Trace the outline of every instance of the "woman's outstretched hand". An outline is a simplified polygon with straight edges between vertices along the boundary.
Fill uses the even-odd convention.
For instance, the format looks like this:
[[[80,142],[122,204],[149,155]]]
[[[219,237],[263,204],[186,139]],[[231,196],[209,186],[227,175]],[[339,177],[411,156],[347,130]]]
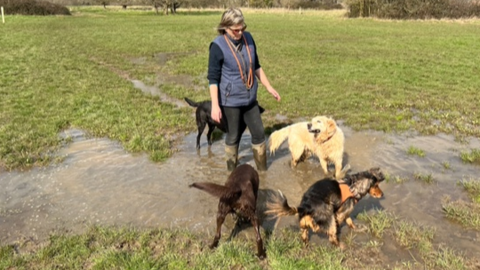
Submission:
[[[272,87],[268,88],[267,87],[267,91],[278,101],[282,100],[281,99],[281,98],[278,92]]]

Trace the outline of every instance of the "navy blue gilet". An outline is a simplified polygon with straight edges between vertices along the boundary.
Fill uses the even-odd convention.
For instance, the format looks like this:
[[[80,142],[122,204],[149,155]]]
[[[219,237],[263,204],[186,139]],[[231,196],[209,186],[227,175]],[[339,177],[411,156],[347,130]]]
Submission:
[[[242,66],[242,69],[244,73],[244,79],[246,82],[251,65],[252,69],[253,85],[249,90],[242,80],[241,74],[236,60],[224,36],[220,35],[215,38],[213,42],[219,46],[223,53],[224,59],[221,72],[221,76],[219,86],[219,105],[227,107],[233,107],[248,106],[254,103],[257,98],[257,94],[258,84],[254,69],[255,57],[255,48],[252,37],[248,31],[243,33],[250,51],[251,61],[250,63],[249,55],[245,46],[243,36],[241,40],[242,44],[242,49],[237,52],[235,46],[232,46],[233,50]],[[247,66],[243,66],[245,62]]]

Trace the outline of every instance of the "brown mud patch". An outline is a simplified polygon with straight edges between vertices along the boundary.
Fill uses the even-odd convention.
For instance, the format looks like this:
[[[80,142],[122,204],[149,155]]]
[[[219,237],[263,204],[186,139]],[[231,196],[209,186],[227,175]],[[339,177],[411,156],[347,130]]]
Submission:
[[[224,150],[223,140],[216,141],[209,149],[204,135],[200,151],[195,150],[195,132],[186,136],[175,154],[167,161],[161,164],[152,163],[145,155],[130,155],[118,144],[107,139],[89,139],[79,130],[69,130],[64,135],[72,138],[73,142],[58,153],[65,158],[63,163],[25,172],[2,172],[0,176],[0,243],[6,244],[29,239],[36,242],[44,241],[50,233],[82,233],[91,225],[134,226],[140,228],[166,227],[171,228],[186,228],[196,231],[206,231],[213,234],[218,200],[203,192],[187,187],[193,181],[210,181],[223,184],[228,176],[223,156]],[[464,229],[459,225],[444,218],[441,206],[441,199],[447,195],[455,199],[468,199],[466,193],[457,185],[457,181],[470,177],[477,179],[478,167],[462,163],[458,153],[473,148],[480,148],[478,139],[472,139],[469,144],[459,144],[452,137],[444,135],[410,137],[387,135],[377,132],[354,132],[343,126],[346,137],[344,164],[350,164],[354,173],[378,165],[385,173],[408,179],[402,183],[381,183],[385,196],[381,201],[367,197],[359,202],[353,214],[376,209],[384,209],[403,219],[434,228],[436,232],[435,241],[446,245],[469,256],[480,253],[479,232]],[[259,205],[262,211],[269,193],[280,190],[288,197],[290,205],[298,205],[304,191],[315,181],[323,177],[317,159],[309,159],[293,171],[289,166],[290,157],[285,143],[276,154],[268,157],[268,171],[260,174],[261,178]],[[382,256],[388,261],[402,260],[407,252],[386,241],[382,247]],[[254,164],[250,144],[250,137],[248,133],[243,136],[240,148],[240,163]],[[280,219],[276,228],[289,227],[298,229],[296,216]],[[426,184],[414,179],[414,173],[433,174],[434,184]],[[411,145],[427,152],[425,157],[408,155],[407,150]],[[262,217],[264,229],[272,230],[276,222]],[[312,235],[311,242],[325,244],[327,239],[322,235]],[[364,233],[357,233],[357,241],[369,242],[371,237]],[[233,220],[226,221],[223,240],[233,227]],[[343,227],[342,238],[348,234],[349,228]],[[251,228],[243,231],[249,235],[253,235]],[[445,169],[444,163],[449,163],[449,169]]]

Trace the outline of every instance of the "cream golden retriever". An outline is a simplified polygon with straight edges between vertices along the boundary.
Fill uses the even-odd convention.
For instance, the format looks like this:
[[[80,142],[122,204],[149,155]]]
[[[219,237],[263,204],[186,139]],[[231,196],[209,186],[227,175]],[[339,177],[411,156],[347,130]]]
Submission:
[[[333,119],[325,116],[316,116],[309,122],[302,122],[293,124],[276,131],[272,133],[269,139],[269,146],[270,154],[274,154],[284,141],[288,139],[288,145],[292,157],[291,164],[292,168],[296,167],[299,162],[303,161],[312,154],[318,157],[322,168],[325,174],[328,175],[328,171],[327,167],[329,162],[335,164],[335,178],[338,179],[342,178],[349,166],[342,170],[343,155],[344,149],[344,134]]]

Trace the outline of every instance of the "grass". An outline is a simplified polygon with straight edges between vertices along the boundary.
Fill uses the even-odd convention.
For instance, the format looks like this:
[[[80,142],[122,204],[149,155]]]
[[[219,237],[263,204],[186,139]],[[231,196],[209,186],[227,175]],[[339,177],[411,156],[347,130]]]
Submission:
[[[460,223],[462,225],[467,228],[472,228],[480,231],[480,204],[467,202],[462,200],[452,201],[446,199],[443,201],[442,206],[445,216],[450,219]]]
[[[435,244],[435,229],[430,227],[422,226],[418,224],[396,217],[391,213],[384,211],[375,211],[370,213],[364,212],[358,215],[358,219],[366,222],[370,232],[376,239],[370,241],[364,246],[368,249],[375,249],[383,245],[385,239],[389,239],[388,236],[392,236],[396,244],[408,250],[412,254],[419,254],[419,258],[416,258],[412,255],[412,260],[397,262],[398,266],[394,269],[476,269],[475,261],[467,258],[458,252],[441,244]]]
[[[463,180],[458,183],[465,189],[472,199],[474,201],[477,203],[480,203],[480,181],[478,180],[473,179],[469,179],[467,180]]]
[[[26,251],[20,246],[3,246],[0,250],[0,268],[5,269],[187,269],[266,269],[267,262],[258,260],[254,255],[255,245],[253,239],[234,238],[231,242],[222,241],[221,245],[214,251],[207,248],[205,242],[208,237],[204,234],[195,234],[185,230],[160,229],[140,230],[124,228],[93,227],[83,235],[76,236],[64,235],[53,235],[45,245]],[[338,250],[329,246],[315,246],[305,250],[299,235],[288,229],[271,236],[267,242],[267,249],[268,263],[272,269],[311,269],[317,265],[322,265],[322,269],[347,269],[341,265],[344,255]],[[23,252],[17,254],[18,249]]]
[[[467,228],[472,228],[476,230],[480,230],[480,181],[475,179],[464,179],[457,184],[463,187],[463,188],[468,194],[471,199],[471,202],[460,200],[453,201],[448,197],[444,198],[442,204],[442,208],[446,217],[454,221],[458,222]]]
[[[394,217],[386,212],[387,211],[379,211],[374,215],[369,215],[365,212],[362,213],[357,216],[358,219],[362,221],[366,222],[372,235],[378,238],[382,238],[385,231],[387,229],[391,227],[394,221]]]
[[[421,254],[428,254],[432,249],[431,245],[432,245],[431,241],[434,239],[435,233],[434,228],[424,228],[420,226],[413,223],[406,221],[402,220],[397,223],[394,231],[394,235],[397,242],[403,247],[407,249],[418,248]]]
[[[392,183],[401,184],[407,182],[409,180],[408,177],[401,176],[399,175],[395,175],[385,174],[385,179],[386,183]]]
[[[461,152],[460,155],[461,158],[464,163],[475,164],[480,165],[480,149],[473,149],[469,152]]]
[[[229,241],[223,240],[217,249],[211,251],[207,246],[212,237],[203,233],[194,233],[181,229],[149,229],[141,230],[122,227],[103,227],[93,226],[83,235],[52,235],[46,243],[32,246],[20,243],[0,247],[0,269],[7,269],[187,269],[336,269],[385,269],[385,264],[372,265],[372,256],[384,243],[384,239],[376,238],[362,243],[354,239],[343,252],[324,241],[325,245],[312,243],[309,247],[305,247],[298,231],[287,228],[271,233],[263,233],[267,252],[267,260],[259,261],[255,256],[255,244],[253,240],[238,236]],[[402,247],[422,250],[421,264],[415,260],[399,262],[397,264],[414,266],[425,265],[430,269],[468,269],[469,260],[451,249],[434,245],[434,230],[395,219],[391,214],[383,212],[362,214],[372,220],[389,218],[392,226],[383,228],[383,234],[393,235],[397,245]],[[376,230],[376,221],[368,224],[373,234]],[[394,269],[410,269],[412,268],[398,267]],[[365,252],[366,256],[361,255]]]
[[[57,137],[60,131],[74,127],[84,130],[93,137],[106,137],[119,141],[130,152],[147,152],[153,161],[163,161],[173,153],[178,136],[194,130],[191,108],[178,108],[153,96],[143,94],[132,86],[131,80],[140,80],[146,84],[159,87],[164,93],[179,99],[188,96],[196,100],[209,98],[206,78],[209,44],[216,34],[213,28],[218,24],[221,10],[190,11],[180,10],[176,16],[163,16],[147,10],[121,10],[98,7],[75,7],[69,17],[6,16],[6,22],[0,29],[2,40],[0,70],[2,77],[0,84],[0,167],[11,169],[47,164],[55,161],[54,151],[69,141]],[[263,117],[267,129],[275,125],[277,113],[292,119],[320,114],[330,115],[355,129],[371,129],[389,132],[416,131],[421,134],[448,133],[458,137],[479,136],[480,115],[475,113],[479,99],[476,88],[480,83],[475,49],[480,41],[479,21],[382,21],[370,19],[345,19],[342,11],[316,12],[263,11],[245,9],[245,15],[249,29],[256,39],[260,61],[270,80],[282,96],[282,102],[278,103],[261,87],[258,100],[267,110]]]
[[[431,173],[427,174],[424,174],[417,172],[415,173],[414,174],[414,179],[422,182],[427,184],[431,184],[435,182],[435,179],[434,179],[432,174]]]
[[[80,128],[95,137],[106,137],[118,141],[130,152],[146,152],[153,161],[164,161],[175,151],[175,144],[182,135],[195,130],[191,107],[179,108],[154,96],[147,95],[133,87],[131,80],[140,80],[175,98],[205,99],[209,97],[206,78],[209,45],[214,35],[222,11],[181,11],[176,16],[156,16],[154,12],[142,10],[114,10],[95,7],[78,7],[72,9],[74,16],[65,17],[7,16],[5,24],[0,27],[2,48],[0,52],[0,169],[18,169],[60,161],[54,154],[57,149],[70,142],[72,138],[60,139],[58,133],[69,128]],[[345,19],[341,12],[266,12],[245,9],[245,16],[250,29],[256,40],[261,63],[271,82],[282,95],[282,103],[277,103],[261,88],[259,101],[267,110],[263,116],[267,129],[275,125],[277,114],[291,119],[322,114],[330,115],[357,130],[370,129],[388,132],[414,131],[426,135],[442,132],[460,137],[479,136],[480,115],[476,113],[479,80],[476,58],[480,35],[479,21],[385,21],[369,19]],[[401,223],[391,214],[380,211],[373,214],[361,213],[357,219],[366,223],[372,237],[363,242],[350,237],[347,250],[342,253],[328,245],[314,245],[304,248],[297,231],[291,228],[270,234],[264,232],[268,262],[259,262],[254,258],[254,242],[240,238],[222,242],[218,250],[210,251],[205,247],[212,236],[180,230],[159,229],[143,230],[95,227],[85,234],[52,236],[49,241],[31,247],[25,243],[0,246],[0,269],[226,269],[371,269],[371,255],[381,249],[386,237],[392,237],[397,245],[406,248],[424,250],[419,263],[416,259],[399,262],[395,269],[426,267],[430,269],[468,269],[468,261],[453,250],[435,245],[433,231],[415,224]],[[448,201],[441,205],[447,215],[468,227],[479,228],[478,203],[468,204]],[[476,185],[462,183],[469,192],[476,194]],[[415,177],[426,182],[434,181],[430,174]],[[366,256],[351,256],[357,253],[366,252]],[[390,266],[378,264],[379,270]]]
[[[445,170],[447,170],[451,169],[451,165],[448,161],[444,161],[443,163],[442,161],[442,165]]]
[[[410,146],[407,150],[407,154],[410,155],[416,155],[420,157],[425,157],[425,155],[426,155],[424,150],[417,148],[413,146]]]

